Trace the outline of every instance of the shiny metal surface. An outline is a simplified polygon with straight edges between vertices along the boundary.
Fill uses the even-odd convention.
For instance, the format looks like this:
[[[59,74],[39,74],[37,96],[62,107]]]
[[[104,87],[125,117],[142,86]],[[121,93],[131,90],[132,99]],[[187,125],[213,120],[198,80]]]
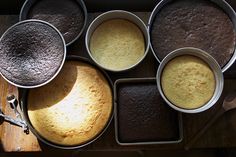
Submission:
[[[209,0],[211,1],[218,5],[225,13],[227,13],[231,20],[234,26],[235,31],[236,33],[236,14],[233,8],[224,0]],[[149,19],[148,25],[148,29],[149,35],[151,32],[151,27],[156,15],[164,6],[173,1],[174,0],[161,0],[156,6],[152,12],[151,15]],[[236,58],[236,50],[235,48],[233,55],[226,65],[225,64],[223,68],[222,66],[222,72],[224,72],[231,67],[231,65],[235,62]],[[161,62],[161,61],[158,56],[155,52],[152,46],[152,42],[150,40],[150,47],[153,54],[157,60],[157,61]]]
[[[210,55],[204,51],[196,48],[188,47],[184,47],[186,48],[181,48],[174,51],[169,54],[163,59],[158,68],[156,78],[157,82],[157,86],[160,93],[162,97],[166,102],[169,106],[178,111],[186,113],[197,113],[202,112],[210,108],[217,102],[220,97],[223,90],[224,83],[224,79],[223,74],[219,65],[215,59]],[[169,101],[162,90],[161,83],[161,78],[162,72],[168,62],[174,58],[182,55],[192,55],[200,58],[205,61],[209,65],[213,72],[215,77],[216,85],[214,93],[211,99],[205,104],[202,107],[194,109],[186,109],[178,107]]]
[[[150,40],[146,25],[144,23],[139,17],[132,13],[127,11],[119,10],[112,10],[114,11],[109,11],[104,13],[100,15],[95,19],[92,22],[89,26],[88,29],[86,33],[85,42],[87,51],[89,55],[96,64],[102,68],[109,71],[116,72],[125,71],[133,68],[143,61],[147,54],[149,50],[149,46]],[[90,43],[90,39],[92,34],[99,25],[105,21],[109,20],[110,19],[114,19],[116,18],[125,19],[130,21],[137,25],[142,32],[144,36],[145,40],[145,51],[143,57],[135,64],[130,67],[120,70],[114,70],[103,66],[96,61],[92,55],[90,51],[90,46],[89,48]]]

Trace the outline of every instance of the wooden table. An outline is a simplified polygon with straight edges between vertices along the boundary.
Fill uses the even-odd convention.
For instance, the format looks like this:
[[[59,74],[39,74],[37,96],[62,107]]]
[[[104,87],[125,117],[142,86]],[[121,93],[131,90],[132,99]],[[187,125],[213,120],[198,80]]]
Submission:
[[[236,90],[236,63],[224,74],[225,78],[225,87],[221,98],[217,104],[212,108],[205,112],[197,114],[183,114],[184,138],[182,142],[178,144],[154,145],[130,146],[121,146],[116,143],[114,129],[114,122],[112,122],[106,132],[95,142],[81,149],[82,150],[99,150],[103,151],[108,150],[134,150],[165,149],[183,149],[185,143],[189,141],[196,132],[199,129],[204,126],[206,121],[211,118],[214,113],[219,109],[225,95],[231,91]],[[226,114],[217,121],[193,146],[192,148],[215,148],[236,147],[236,111],[231,111]],[[21,128],[11,125],[4,121],[0,126],[0,152],[12,152],[19,151],[23,152],[42,151],[63,151],[61,150],[57,150],[46,145],[38,141],[35,136],[31,133],[28,135],[24,134]],[[137,67],[131,71],[119,73],[108,73],[113,81],[120,78],[145,77],[155,77],[158,64],[150,51],[144,61]],[[9,106],[6,101],[6,96],[11,93],[18,95],[18,91],[17,88],[9,84],[2,78],[0,78],[0,106],[4,113],[9,115],[14,116],[13,110]],[[68,48],[68,54],[72,54],[82,56],[89,58],[84,45],[84,34],[81,38]],[[18,21],[18,15],[0,15],[0,32],[1,34],[10,26]],[[134,12],[139,16],[147,23],[150,13],[151,12]],[[100,13],[89,13],[89,22],[96,17]],[[231,5],[236,7],[236,2],[231,1],[230,0]]]

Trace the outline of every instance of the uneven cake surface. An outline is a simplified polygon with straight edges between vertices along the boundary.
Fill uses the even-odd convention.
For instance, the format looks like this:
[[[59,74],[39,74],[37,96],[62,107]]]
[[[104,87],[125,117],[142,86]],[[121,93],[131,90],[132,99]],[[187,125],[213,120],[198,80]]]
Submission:
[[[47,81],[53,77],[60,68],[65,56],[64,49],[64,45],[63,41],[61,37],[56,30],[49,26],[43,23],[34,21],[29,22],[21,23],[12,28],[6,33],[5,33],[1,39],[0,46],[0,70],[3,75],[10,81],[19,85],[30,86],[39,85]]]
[[[201,107],[211,99],[215,90],[216,83],[213,71],[210,68],[204,61],[197,57],[192,56],[188,55],[184,55],[175,58],[168,63],[164,68],[161,77],[161,83],[162,89],[167,99],[175,105],[182,108],[187,109],[193,109]]]
[[[165,56],[174,50],[179,48],[186,47],[194,47],[199,48],[207,52],[213,56],[217,60],[222,68],[230,59],[235,49],[235,32],[233,24],[227,14],[220,8],[214,3],[208,0],[177,0],[167,4],[161,9],[154,19],[153,24],[151,28],[151,40],[153,48],[158,57],[162,60]]]
[[[178,112],[169,107],[161,97],[159,93],[156,84],[155,80],[151,82],[129,82],[123,83],[118,86],[117,101],[117,107],[118,131],[119,141],[125,143],[146,142],[169,141],[173,141],[178,140],[179,136],[179,131]]]
[[[127,20],[119,19],[115,19],[106,21],[97,27],[93,33],[90,40],[90,48],[92,55],[96,61],[106,68],[114,70],[122,70],[130,67],[135,64],[139,62],[144,55],[145,49],[145,44],[144,37],[140,29],[136,25],[131,22]]]
[[[105,127],[111,115],[112,107],[112,93],[109,84],[101,72],[97,70],[93,67],[85,63],[74,61],[67,61],[60,74],[48,85],[38,88],[30,90],[28,98],[28,114],[31,124],[41,136],[48,140],[57,144],[66,145],[79,145],[91,140],[99,134]]]
[[[83,27],[84,23],[84,19],[85,19],[83,11],[81,7],[76,0],[38,0],[32,7],[29,12],[28,18],[44,20],[52,24],[62,33],[64,38],[65,38],[66,43],[68,43],[75,39],[80,32]]]

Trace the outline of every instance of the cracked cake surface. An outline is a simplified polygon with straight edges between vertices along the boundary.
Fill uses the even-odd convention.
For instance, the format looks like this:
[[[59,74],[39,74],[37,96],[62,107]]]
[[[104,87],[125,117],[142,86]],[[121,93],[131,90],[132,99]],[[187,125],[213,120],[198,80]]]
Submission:
[[[67,61],[59,75],[51,82],[47,85],[39,88],[33,89],[29,91],[27,109],[28,107],[28,114],[31,124],[42,137],[54,143],[62,145],[77,145],[85,143],[95,138],[106,126],[112,113],[112,92],[108,82],[101,72],[90,65],[86,63],[75,61]],[[40,98],[40,102],[36,100]]]
[[[231,20],[227,14],[218,6],[214,3],[208,0],[176,0],[165,5],[157,14],[154,19],[153,23],[151,27],[151,38],[152,46],[157,56],[161,60],[168,54],[174,50],[183,47],[195,47],[203,50],[207,52],[213,56],[217,60],[222,68],[230,59],[234,52],[235,48],[235,32],[233,24]]]
[[[64,50],[64,45],[63,41],[61,37],[56,30],[49,26],[43,23],[35,21],[31,21],[29,22],[22,23],[13,27],[2,36],[0,44],[0,70],[3,76],[13,83],[25,86],[32,86],[41,84],[47,81],[53,77],[57,72],[60,68],[64,60],[65,55]]]

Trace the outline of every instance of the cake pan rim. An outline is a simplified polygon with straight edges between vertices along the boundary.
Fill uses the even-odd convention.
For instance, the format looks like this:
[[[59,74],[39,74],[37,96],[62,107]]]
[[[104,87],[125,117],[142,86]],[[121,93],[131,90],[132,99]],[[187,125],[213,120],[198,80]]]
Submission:
[[[66,46],[70,46],[72,44],[81,37],[81,36],[85,30],[87,23],[88,18],[88,14],[86,6],[83,0],[73,0],[76,1],[81,8],[84,16],[84,20],[83,23],[84,23],[79,33],[77,33],[77,36],[69,42],[67,44],[65,41],[66,45]],[[27,16],[31,8],[34,4],[38,2],[38,0],[26,0],[23,4],[20,11],[19,17],[19,21],[27,20],[27,17],[24,16]]]
[[[158,68],[156,76],[157,86],[160,93],[162,97],[170,107],[180,112],[187,113],[199,113],[207,110],[214,106],[220,98],[223,91],[224,85],[224,77],[219,64],[218,63],[213,57],[206,52],[200,49],[192,47],[185,47],[174,50],[170,53],[163,59]],[[191,55],[199,58],[205,62],[211,69],[214,74],[216,84],[215,89],[213,95],[209,101],[199,108],[191,109],[182,108],[177,106],[173,103],[168,100],[163,91],[161,85],[161,78],[162,72],[167,63],[173,59],[174,58],[183,55]]]
[[[117,94],[117,86],[118,88],[119,84],[126,83],[131,83],[129,82],[136,83],[155,83],[156,81],[156,77],[149,77],[145,78],[127,78],[117,79],[114,84],[114,118],[115,132],[115,136],[116,142],[120,145],[126,146],[137,145],[157,145],[170,144],[174,144],[181,143],[183,140],[183,126],[182,113],[180,112],[176,113],[178,114],[178,126],[179,136],[177,140],[171,140],[167,141],[161,140],[162,141],[142,142],[123,142],[119,140],[118,127],[118,111]]]
[[[161,9],[167,5],[174,0],[161,0],[155,7],[152,12],[149,18],[148,22],[148,26],[147,26],[150,38],[150,48],[152,52],[152,53],[156,59],[159,63],[162,61],[155,52],[153,46],[152,47],[151,32],[151,28],[155,17]],[[235,11],[229,3],[224,0],[207,0],[215,4],[224,11],[224,13],[228,15],[228,17],[230,20],[232,22],[235,34],[236,34],[236,13]],[[236,39],[235,42],[234,49],[230,58],[226,64],[222,67],[221,68],[223,73],[225,72],[232,66],[236,59]]]
[[[90,23],[86,32],[85,39],[85,43],[86,49],[89,55],[89,56],[97,65],[105,70],[113,72],[123,72],[128,71],[136,67],[143,62],[143,61],[146,57],[149,51],[150,42],[150,38],[146,24],[144,23],[142,19],[135,14],[128,11],[122,10],[112,10],[103,13],[98,16]],[[126,68],[117,70],[106,67],[100,64],[93,56],[90,50],[90,46],[89,45],[91,36],[94,31],[99,25],[105,21],[113,19],[124,19],[128,20],[134,24],[139,28],[143,35],[145,43],[145,49],[144,54],[140,60],[136,63],[131,66],[127,67]],[[112,17],[108,17],[112,14],[124,14],[128,15],[134,19],[138,20],[140,23],[141,26],[142,24],[143,29],[141,28],[140,27],[138,23],[133,20],[131,20],[127,18]],[[94,26],[97,23],[95,22],[99,23],[98,25]],[[107,17],[109,18],[107,19],[106,19]],[[145,33],[144,31],[145,29]]]
[[[0,42],[4,36],[12,29],[17,26],[22,24],[32,22],[36,22],[41,23],[50,27],[54,30],[56,31],[56,32],[59,36],[62,42],[63,46],[63,58],[60,64],[60,65],[57,70],[50,79],[47,80],[42,83],[34,85],[22,85],[9,80],[8,78],[3,75],[1,71],[0,70],[0,75],[9,83],[17,87],[22,88],[26,88],[28,89],[33,88],[37,88],[45,85],[52,81],[59,73],[61,70],[63,66],[66,59],[67,51],[65,41],[62,35],[58,29],[49,23],[45,21],[34,19],[30,19],[28,20],[20,21],[16,23],[7,29],[3,34],[0,39]]]
[[[86,63],[96,68],[102,73],[109,83],[112,94],[112,109],[110,114],[109,119],[103,129],[92,139],[88,141],[81,144],[69,146],[70,145],[65,145],[57,144],[48,140],[39,134],[36,129],[34,129],[33,125],[32,125],[28,116],[27,101],[29,89],[19,88],[19,98],[20,106],[22,110],[23,116],[23,118],[26,122],[30,130],[37,138],[38,139],[45,144],[54,148],[69,150],[80,149],[98,140],[107,130],[111,124],[112,121],[114,116],[114,99],[113,95],[114,91],[113,90],[113,86],[114,86],[112,81],[108,74],[102,69],[98,67],[88,59],[84,57],[73,55],[69,55],[66,57],[66,61],[77,61]]]

